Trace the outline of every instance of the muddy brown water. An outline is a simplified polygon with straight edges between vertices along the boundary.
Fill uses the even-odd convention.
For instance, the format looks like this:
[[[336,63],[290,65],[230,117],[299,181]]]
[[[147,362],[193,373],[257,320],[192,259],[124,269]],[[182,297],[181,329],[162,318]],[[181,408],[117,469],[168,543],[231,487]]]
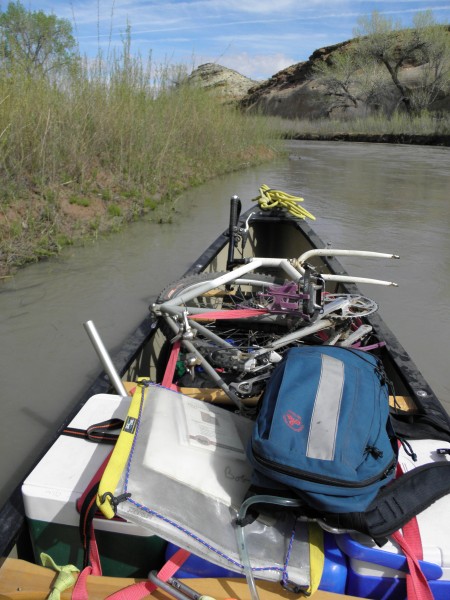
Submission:
[[[93,320],[107,348],[113,352],[145,315],[151,298],[170,282],[179,278],[202,251],[227,225],[230,195],[239,194],[246,209],[262,183],[305,197],[305,206],[318,218],[313,226],[325,242],[335,247],[395,252],[401,255],[401,261],[350,259],[342,261],[350,273],[398,281],[399,288],[362,287],[363,291],[379,303],[382,316],[409,353],[445,406],[450,411],[450,236],[450,205],[449,201],[450,153],[449,148],[399,145],[291,141],[286,143],[287,155],[269,164],[220,178],[185,194],[178,200],[173,224],[135,223],[120,233],[82,248],[70,249],[55,260],[28,267],[0,286],[0,383],[0,467],[2,475],[0,504],[25,474],[48,436],[99,372],[100,365],[83,327],[84,321]]]

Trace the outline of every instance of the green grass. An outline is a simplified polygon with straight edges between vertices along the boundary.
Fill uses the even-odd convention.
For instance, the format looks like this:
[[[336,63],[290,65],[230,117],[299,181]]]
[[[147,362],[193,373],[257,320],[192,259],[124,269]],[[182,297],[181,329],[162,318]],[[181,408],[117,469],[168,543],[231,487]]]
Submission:
[[[121,190],[127,195],[160,191],[164,193],[228,170],[244,166],[251,161],[253,147],[266,141],[263,120],[245,117],[235,110],[221,106],[209,95],[184,83],[172,88],[160,80],[158,89],[148,81],[143,63],[136,59],[128,72],[117,59],[110,68],[107,84],[100,64],[85,64],[62,85],[57,86],[42,78],[30,79],[20,75],[12,78],[0,77],[0,99],[2,106],[0,117],[1,148],[0,171],[10,185],[21,183],[25,189],[30,183],[43,192],[44,186],[66,184],[73,188],[106,180],[103,195],[108,196],[114,190]]]
[[[85,197],[73,196],[69,199],[69,203],[73,205],[81,206],[86,207],[90,206],[91,203],[89,199]]]
[[[139,57],[133,59],[126,44],[122,53],[107,58],[100,56],[94,61],[80,60],[79,66],[54,82],[44,77],[26,75],[21,71],[4,73],[0,65],[0,175],[2,182],[0,193],[0,276],[14,266],[33,260],[33,246],[40,257],[44,254],[47,239],[49,254],[58,246],[57,239],[74,239],[89,235],[97,235],[117,227],[118,215],[125,221],[152,214],[185,189],[221,174],[253,165],[274,155],[267,145],[271,133],[264,119],[246,116],[235,109],[221,105],[204,90],[188,85],[181,67],[166,65],[157,66]],[[71,206],[72,210],[64,210],[65,205]],[[23,224],[17,231],[18,220]],[[163,215],[171,212],[163,208]],[[44,212],[47,216],[41,223]]]
[[[122,210],[120,206],[116,204],[111,204],[110,206],[109,204],[107,211],[110,217],[121,217],[122,215]]]

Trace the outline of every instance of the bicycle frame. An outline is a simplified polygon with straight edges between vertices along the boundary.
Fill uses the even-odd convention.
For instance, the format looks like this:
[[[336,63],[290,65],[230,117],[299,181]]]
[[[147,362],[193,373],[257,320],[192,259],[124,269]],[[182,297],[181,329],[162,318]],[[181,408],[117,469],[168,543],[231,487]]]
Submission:
[[[327,249],[315,249],[305,253],[297,259],[275,258],[254,258],[246,259],[246,263],[229,272],[206,281],[197,283],[191,286],[177,296],[162,303],[153,305],[152,309],[154,313],[163,317],[174,332],[174,337],[171,341],[179,340],[190,355],[190,366],[201,365],[213,381],[227,394],[240,410],[245,410],[239,397],[222,378],[199,351],[193,342],[197,332],[217,347],[236,350],[235,346],[195,320],[197,316],[214,315],[215,309],[191,307],[186,308],[186,304],[198,297],[207,294],[219,286],[235,284],[244,285],[250,282],[255,283],[249,274],[260,268],[277,268],[284,272],[289,279],[300,285],[308,270],[324,281],[351,283],[362,283],[386,286],[397,286],[394,282],[363,277],[356,277],[348,275],[318,274],[308,266],[307,261],[316,256],[353,256],[398,259],[398,255],[375,252]],[[267,371],[270,366],[282,359],[277,350],[322,330],[332,328],[339,318],[338,313],[345,304],[345,299],[337,299],[322,308],[313,322],[301,328],[286,334],[266,345],[249,353],[242,372],[246,374],[258,374],[254,379],[242,381],[240,391],[238,384],[233,384],[242,395],[251,393],[252,383],[269,377],[270,373],[258,375],[259,371]],[[371,331],[370,325],[362,325],[358,330],[352,333],[343,345],[350,345]],[[267,313],[252,317],[255,323],[267,321],[276,322],[280,315]],[[337,343],[340,334],[327,343]],[[256,361],[263,358],[265,362],[261,365]]]
[[[229,283],[259,268],[281,268],[294,282],[299,282],[305,273],[304,265],[307,260],[315,256],[354,256],[399,259],[399,255],[364,251],[359,251],[327,249],[316,249],[304,253],[299,259],[273,258],[249,258],[247,264],[241,266],[232,271],[200,285],[191,291],[163,303],[164,308],[179,306],[193,299],[197,296],[205,293],[221,285]],[[362,283],[386,286],[398,286],[395,282],[355,276],[328,274],[321,274],[320,277],[325,281],[348,283]]]

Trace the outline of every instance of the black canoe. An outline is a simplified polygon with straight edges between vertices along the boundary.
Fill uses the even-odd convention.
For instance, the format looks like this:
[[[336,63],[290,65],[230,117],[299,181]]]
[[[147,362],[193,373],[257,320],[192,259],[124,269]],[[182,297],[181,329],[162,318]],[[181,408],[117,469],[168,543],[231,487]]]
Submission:
[[[234,198],[228,226],[192,265],[185,274],[185,279],[203,272],[223,272],[243,264],[246,258],[253,256],[277,258],[297,257],[308,250],[325,247],[324,243],[305,219],[295,217],[283,208],[265,209],[256,206],[243,214],[239,215],[239,204]],[[410,438],[435,438],[450,441],[450,418],[431,388],[405,350],[383,321],[378,311],[362,319],[372,327],[371,342],[382,342],[378,351],[400,401],[393,416],[397,433]],[[160,319],[151,311],[138,327],[125,339],[119,351],[111,357],[115,369],[123,380],[136,381],[136,377],[149,377],[160,384],[167,355],[162,351],[166,342],[161,342]],[[32,562],[34,558],[26,521],[20,484],[13,492],[0,511],[0,543],[1,555],[6,558],[15,547],[19,557]],[[50,436],[36,463],[40,460],[72,419],[93,395],[112,391],[111,378],[103,371],[80,398],[78,405],[69,413],[59,428]],[[346,275],[346,271],[336,257],[326,255],[314,258],[314,269],[324,274]],[[353,283],[334,283],[333,293],[359,294],[358,287]],[[370,263],[366,270],[370,276]]]

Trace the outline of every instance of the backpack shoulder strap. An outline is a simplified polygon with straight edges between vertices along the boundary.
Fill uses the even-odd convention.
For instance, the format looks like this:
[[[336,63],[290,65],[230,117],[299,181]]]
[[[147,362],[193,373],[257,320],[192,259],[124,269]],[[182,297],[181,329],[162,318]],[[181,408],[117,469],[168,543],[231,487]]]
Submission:
[[[438,462],[419,466],[404,474],[381,490],[375,499],[364,513],[368,533],[375,539],[384,537],[391,534],[399,529],[413,517],[424,510],[437,500],[450,492],[450,462]]]
[[[427,508],[437,500],[450,492],[450,462],[439,462],[424,465],[415,468],[393,481],[380,490],[374,500],[364,512],[338,513],[331,513],[321,514],[319,519],[326,528],[335,528],[339,530],[355,530],[370,536],[382,546],[389,535],[400,529],[415,516]]]

